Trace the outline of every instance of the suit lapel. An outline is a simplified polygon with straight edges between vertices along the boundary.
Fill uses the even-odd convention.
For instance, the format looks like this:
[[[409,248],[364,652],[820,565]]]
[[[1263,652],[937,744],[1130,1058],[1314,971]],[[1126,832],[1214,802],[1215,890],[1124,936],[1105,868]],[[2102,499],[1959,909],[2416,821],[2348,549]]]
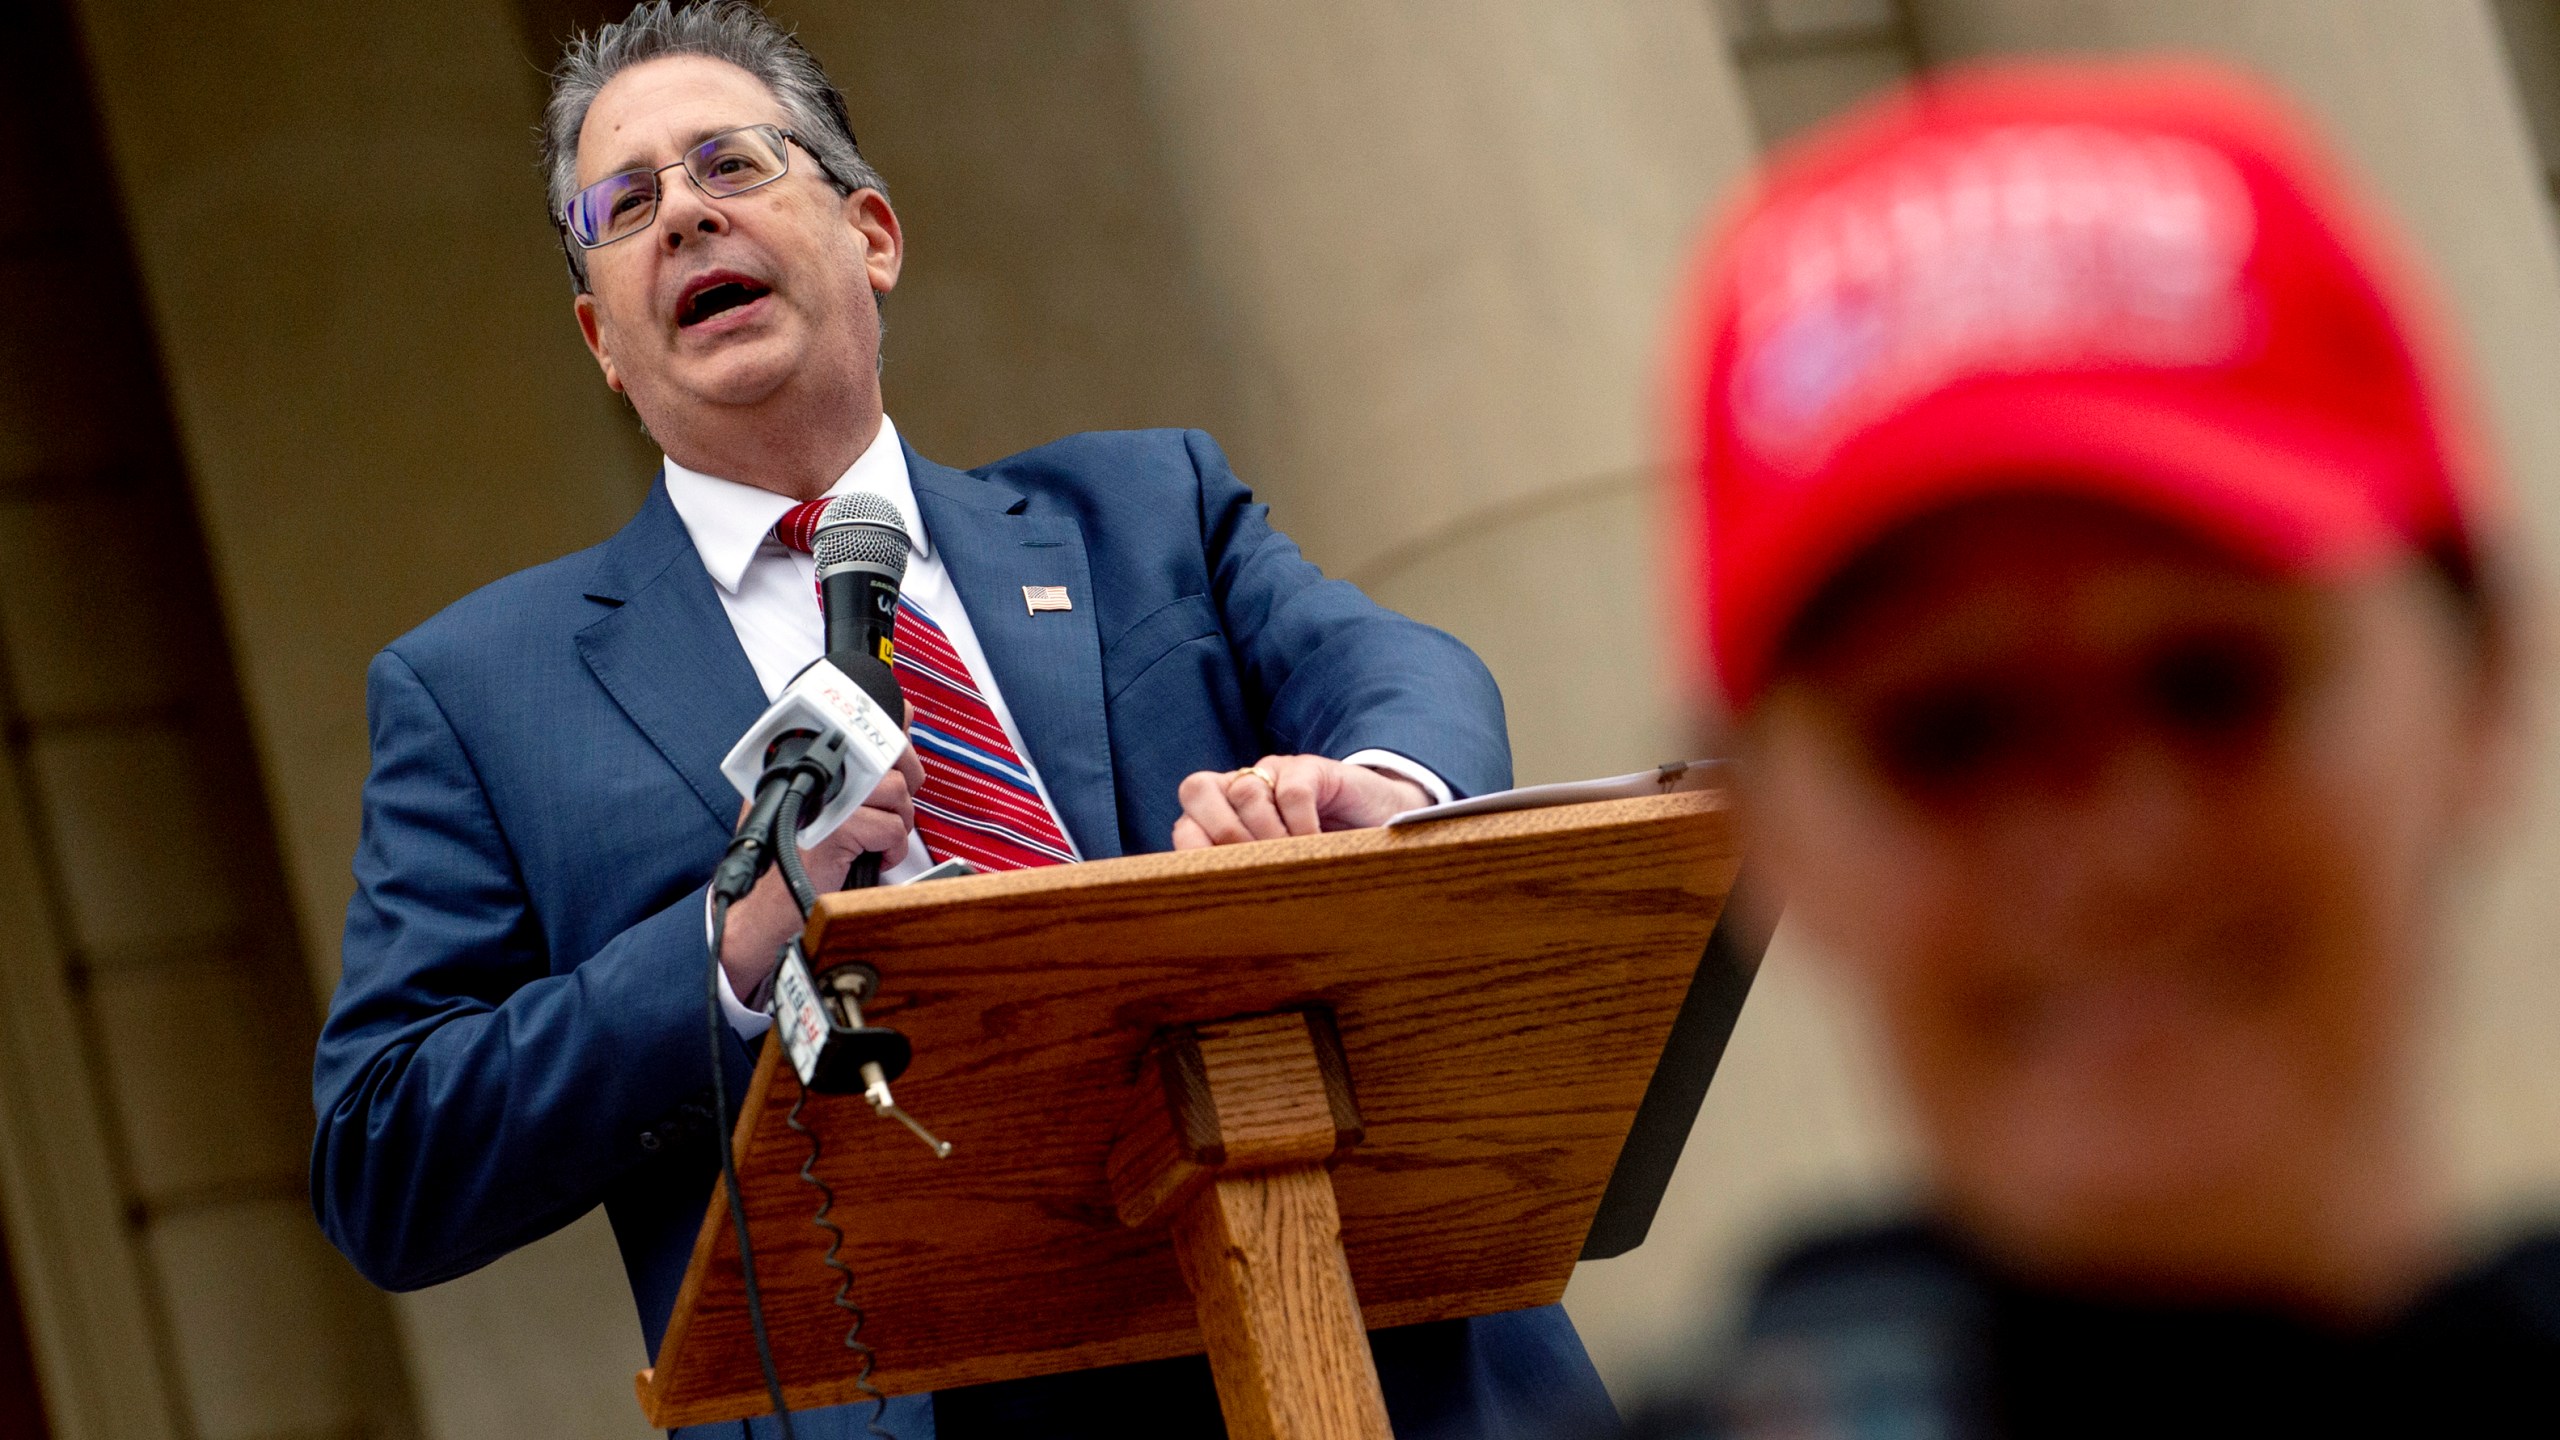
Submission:
[[[1122,849],[1105,707],[1096,611],[1081,527],[1071,518],[1025,514],[1026,497],[1015,490],[925,461],[910,446],[905,458],[929,540],[942,559],[1029,755],[1080,854],[1089,860],[1118,856]],[[1074,609],[1028,613],[1023,586],[1066,586]]]
[[[600,684],[697,794],[724,832],[734,822],[740,797],[718,769],[719,761],[762,711],[764,692],[660,479],[635,519],[604,547],[587,589],[588,598],[612,608],[576,635],[578,651]]]

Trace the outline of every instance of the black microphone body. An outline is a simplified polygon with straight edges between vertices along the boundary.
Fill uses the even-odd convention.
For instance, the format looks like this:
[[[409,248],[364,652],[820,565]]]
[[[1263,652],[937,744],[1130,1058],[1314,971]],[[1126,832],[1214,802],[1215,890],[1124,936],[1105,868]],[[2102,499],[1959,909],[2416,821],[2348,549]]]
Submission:
[[[906,722],[903,695],[893,667],[893,634],[900,591],[912,543],[896,506],[876,495],[859,493],[836,498],[823,513],[812,537],[812,556],[816,562],[827,660],[876,701],[896,725]],[[881,857],[867,852],[856,859],[844,882],[849,889],[876,885]]]
[[[903,722],[903,695],[890,660],[889,621],[873,622],[872,613],[883,608],[893,622],[898,593],[898,580],[866,567],[848,566],[821,578],[820,591],[825,618],[827,660],[862,689],[893,718]]]
[[[903,698],[892,666],[895,614],[911,543],[896,507],[875,494],[859,493],[836,498],[824,511],[811,539],[824,624],[826,659],[864,689],[898,723],[903,723]]]
[[[715,894],[732,901],[742,899],[778,854],[776,822],[786,796],[796,793],[823,806],[843,780],[846,742],[841,734],[817,735],[797,729],[768,746],[766,765],[750,804],[716,870],[711,886]]]

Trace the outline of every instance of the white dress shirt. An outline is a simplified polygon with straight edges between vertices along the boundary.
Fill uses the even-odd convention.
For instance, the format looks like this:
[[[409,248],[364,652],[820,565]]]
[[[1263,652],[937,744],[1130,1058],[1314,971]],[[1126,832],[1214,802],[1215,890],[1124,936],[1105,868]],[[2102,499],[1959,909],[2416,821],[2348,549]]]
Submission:
[[[663,472],[669,496],[713,582],[731,625],[770,702],[807,665],[824,653],[823,619],[815,599],[815,561],[772,538],[773,526],[798,503],[781,494],[694,471],[669,458]],[[903,517],[912,547],[900,594],[940,625],[1054,816],[1059,813],[986,660],[968,615],[923,521],[895,427],[884,414],[877,437],[825,494],[829,497],[868,491],[892,503]],[[1446,783],[1428,768],[1394,752],[1372,749],[1342,758],[1413,781],[1437,803],[1452,798]],[[722,1003],[733,1028],[750,1039],[770,1026],[770,1017],[739,1003],[722,973]],[[909,881],[934,863],[912,836],[905,860],[881,872],[883,884]]]

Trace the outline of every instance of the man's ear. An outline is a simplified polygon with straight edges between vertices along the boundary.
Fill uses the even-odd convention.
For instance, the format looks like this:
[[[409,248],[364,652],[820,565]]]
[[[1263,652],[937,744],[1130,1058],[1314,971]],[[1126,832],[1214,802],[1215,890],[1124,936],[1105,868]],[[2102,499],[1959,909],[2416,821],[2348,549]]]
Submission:
[[[903,239],[900,223],[886,197],[875,189],[858,189],[842,199],[844,221],[865,242],[865,267],[872,291],[883,295],[894,289],[902,269]]]
[[[597,303],[591,292],[582,292],[575,297],[573,307],[582,339],[599,366],[606,384],[618,394],[625,389],[601,329]]]

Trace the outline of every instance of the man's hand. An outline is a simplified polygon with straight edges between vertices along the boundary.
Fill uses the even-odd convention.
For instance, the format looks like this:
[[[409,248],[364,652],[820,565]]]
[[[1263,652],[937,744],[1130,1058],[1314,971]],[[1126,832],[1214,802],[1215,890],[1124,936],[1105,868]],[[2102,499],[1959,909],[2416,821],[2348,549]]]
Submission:
[[[822,891],[840,888],[856,856],[866,852],[881,853],[883,869],[904,859],[913,823],[912,795],[923,779],[919,761],[911,744],[871,794],[827,839],[804,851],[804,863],[812,881]],[[752,891],[729,911],[720,958],[733,992],[744,1002],[757,990],[778,963],[782,946],[805,926],[777,865],[767,871]]]
[[[1429,804],[1429,795],[1413,780],[1319,756],[1266,756],[1252,767],[1232,772],[1195,772],[1184,779],[1178,791],[1184,812],[1172,829],[1172,844],[1178,850],[1379,825],[1395,813]]]

